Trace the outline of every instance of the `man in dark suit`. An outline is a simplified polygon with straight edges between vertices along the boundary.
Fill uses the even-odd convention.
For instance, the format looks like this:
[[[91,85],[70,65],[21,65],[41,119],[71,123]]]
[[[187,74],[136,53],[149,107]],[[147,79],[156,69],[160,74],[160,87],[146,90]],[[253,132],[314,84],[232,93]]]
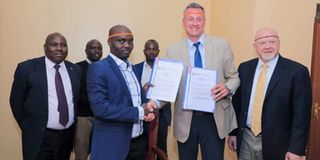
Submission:
[[[47,36],[44,46],[45,57],[36,58],[19,63],[15,72],[10,99],[10,103],[13,114],[22,132],[23,159],[28,160],[68,160],[72,149],[73,143],[74,128],[76,108],[79,97],[80,83],[80,78],[81,74],[80,67],[65,60],[68,52],[67,42],[64,36],[59,33],[52,33]]]
[[[159,49],[159,45],[157,41],[153,39],[149,39],[151,40],[146,41],[144,48],[145,61],[142,62],[135,65],[134,66],[137,71],[137,77],[139,81],[143,87],[144,91],[146,92],[150,86],[148,82],[149,82],[152,70],[153,64],[155,59],[159,54],[160,50]],[[157,144],[161,150],[162,149],[167,155],[167,144],[168,126],[170,126],[171,122],[171,105],[170,103],[166,103],[159,111],[160,116],[159,116]]]
[[[89,41],[86,45],[85,54],[86,52],[87,58],[87,59],[83,61],[76,63],[76,64],[80,66],[82,71],[81,78],[80,97],[78,109],[78,115],[76,129],[74,145],[75,159],[78,160],[87,160],[88,156],[90,152],[90,140],[92,128],[93,114],[90,108],[87,91],[87,72],[89,65],[90,64],[99,60],[102,56],[102,46],[101,44],[98,40],[94,39]]]
[[[257,31],[253,45],[259,57],[243,63],[238,67],[241,84],[233,98],[233,104],[237,114],[238,124],[239,128],[231,133],[228,140],[229,148],[234,151],[237,150],[240,160],[248,159],[253,160],[284,160],[302,159],[302,155],[304,155],[308,134],[310,119],[310,110],[312,101],[311,82],[308,71],[306,67],[298,63],[283,57],[279,53],[280,42],[278,34],[273,28],[263,28]],[[264,82],[263,88],[260,87],[261,81]]]
[[[144,93],[133,71],[132,65],[128,59],[129,56],[133,48],[133,36],[131,32],[126,26],[120,25],[114,25],[109,31],[108,43],[110,50],[108,57],[89,66],[87,80],[88,94],[90,105],[94,115],[94,121],[92,137],[91,154],[91,160],[146,160],[147,136],[143,134],[143,121],[150,121],[154,119],[153,109],[157,107],[154,101],[150,101],[147,105],[145,104],[146,100]]]

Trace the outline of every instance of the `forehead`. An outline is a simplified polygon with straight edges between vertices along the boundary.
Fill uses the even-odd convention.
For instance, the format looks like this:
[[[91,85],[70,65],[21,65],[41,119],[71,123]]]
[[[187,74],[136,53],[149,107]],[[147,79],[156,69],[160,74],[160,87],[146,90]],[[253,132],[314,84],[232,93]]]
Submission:
[[[56,42],[65,43],[66,41],[64,37],[60,35],[52,35],[48,37],[47,42],[49,43]]]
[[[115,40],[120,39],[128,40],[133,39],[133,36],[131,35],[117,35],[110,37],[110,38]]]
[[[191,8],[187,9],[184,13],[184,17],[186,18],[187,17],[204,17],[204,11],[202,9],[198,8]]]
[[[255,41],[262,39],[269,38],[278,38],[278,36],[277,32],[273,31],[275,30],[269,29],[261,29],[263,30],[259,30],[256,34],[255,37]]]
[[[146,46],[147,50],[149,48],[158,48],[158,45],[156,43],[152,42],[151,42],[147,44]]]
[[[101,43],[97,41],[92,41],[92,42],[87,45],[89,46],[101,46]]]

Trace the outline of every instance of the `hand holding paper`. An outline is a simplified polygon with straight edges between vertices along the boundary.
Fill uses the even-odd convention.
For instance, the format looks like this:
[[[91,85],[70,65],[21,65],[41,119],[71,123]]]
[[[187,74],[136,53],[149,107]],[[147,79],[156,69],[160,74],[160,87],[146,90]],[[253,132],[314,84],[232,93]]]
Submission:
[[[220,84],[217,85],[212,87],[210,90],[212,98],[216,101],[218,101],[226,96],[230,93],[230,90],[228,88],[227,89],[225,85],[220,83]]]
[[[214,112],[215,110],[215,101],[213,97],[212,96],[212,92],[215,91],[221,91],[216,89],[221,89],[219,86],[215,88],[211,89],[211,87],[216,85],[217,75],[216,71],[203,69],[199,68],[193,68],[189,66],[188,68],[187,75],[184,98],[183,103],[183,109],[195,110],[199,111],[208,112]]]
[[[180,82],[183,70],[183,64],[184,63],[166,59],[161,59],[157,58],[154,63],[153,69],[152,71],[150,83],[155,86],[149,88],[148,92],[147,93],[147,98],[151,99],[155,99],[164,101],[171,102],[175,101]]]

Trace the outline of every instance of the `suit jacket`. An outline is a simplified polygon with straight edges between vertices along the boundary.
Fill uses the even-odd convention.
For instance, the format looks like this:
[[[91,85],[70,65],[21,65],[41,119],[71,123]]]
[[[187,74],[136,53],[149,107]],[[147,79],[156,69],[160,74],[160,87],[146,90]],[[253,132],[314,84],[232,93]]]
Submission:
[[[78,116],[82,117],[93,116],[93,114],[91,110],[88,98],[87,89],[87,72],[89,65],[89,63],[86,60],[82,61],[77,63],[75,63],[81,67],[81,81],[80,92],[80,96],[78,110]]]
[[[209,37],[205,35],[204,39],[205,51],[205,57],[206,69],[216,70],[218,75],[217,83],[222,83],[226,84],[231,88],[231,92],[235,92],[240,82],[238,77],[238,73],[235,68],[233,62],[233,55],[231,50],[227,42],[223,39],[215,37]],[[182,105],[185,82],[186,76],[186,70],[184,70],[180,84],[177,98],[175,102],[174,113],[174,119],[173,126],[174,136],[182,143],[186,141],[189,136],[190,126],[191,128],[192,110],[183,110]],[[237,127],[236,118],[230,99],[227,97],[223,99],[216,102],[216,110],[213,115],[217,126],[218,132],[220,138],[224,138],[230,132]],[[183,61],[185,67],[191,64],[188,52],[188,45],[187,38],[178,42],[169,48],[167,52],[167,58]]]
[[[26,160],[31,160],[35,159],[39,151],[42,144],[47,123],[48,119],[48,91],[46,69],[44,56],[19,63],[16,69],[10,97],[10,103],[13,114],[22,132],[23,158]],[[67,68],[71,83],[72,87],[74,107],[75,113],[76,115],[76,108],[79,97],[80,83],[80,78],[81,74],[79,66],[78,66],[67,61],[65,61],[66,68]]]
[[[310,110],[312,101],[311,82],[307,68],[301,64],[279,56],[279,58],[268,86],[263,104],[262,119],[262,139],[263,157],[264,159],[283,160],[287,151],[300,155],[304,155],[307,140],[310,120]],[[258,58],[240,64],[239,69],[239,75],[241,82],[241,84],[233,98],[233,104],[237,113],[239,129],[237,138],[238,142],[238,151],[240,150],[241,142],[244,129],[246,125],[248,109],[255,71],[258,62]]]
[[[109,55],[108,57],[100,61],[94,63],[89,66],[87,79],[88,95],[91,108],[94,114],[94,120],[91,151],[91,158],[94,160],[124,160],[129,152],[133,123],[138,121],[139,113],[138,108],[133,106],[132,99],[126,83],[120,70],[113,58]],[[142,98],[142,102],[146,101],[142,88],[140,86]]]
[[[160,110],[161,113],[160,116],[164,117],[165,120],[167,125],[170,126],[171,122],[171,105],[169,102],[165,104]],[[140,63],[139,63],[135,65],[134,65],[136,72],[137,78],[141,85],[142,74],[143,70],[144,61]]]

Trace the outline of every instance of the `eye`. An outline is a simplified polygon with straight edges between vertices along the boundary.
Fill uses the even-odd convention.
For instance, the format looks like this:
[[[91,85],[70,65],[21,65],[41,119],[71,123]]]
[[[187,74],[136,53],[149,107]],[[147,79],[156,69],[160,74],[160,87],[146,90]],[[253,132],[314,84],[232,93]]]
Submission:
[[[117,42],[120,42],[118,43],[123,44],[125,42],[124,39],[118,39]]]
[[[131,39],[129,40],[128,41],[129,44],[133,44],[133,39]]]

